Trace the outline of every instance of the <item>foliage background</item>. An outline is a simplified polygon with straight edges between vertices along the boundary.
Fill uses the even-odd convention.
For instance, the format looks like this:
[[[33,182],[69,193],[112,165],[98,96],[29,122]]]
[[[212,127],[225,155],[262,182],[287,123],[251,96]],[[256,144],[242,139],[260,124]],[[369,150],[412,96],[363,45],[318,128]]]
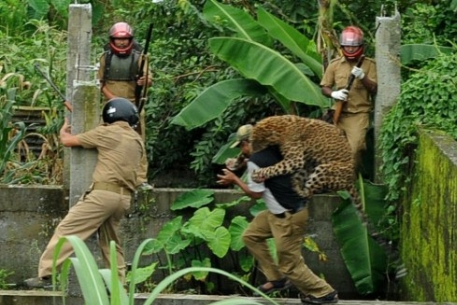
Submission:
[[[282,112],[269,98],[241,99],[218,119],[192,131],[186,131],[182,127],[170,124],[171,119],[185,106],[209,86],[221,80],[239,77],[238,73],[213,56],[208,51],[208,39],[215,36],[222,36],[221,29],[211,26],[200,17],[204,1],[166,0],[157,3],[149,0],[109,0],[93,1],[81,0],[80,4],[91,3],[93,7],[93,60],[95,64],[107,39],[106,34],[110,26],[117,21],[127,21],[134,27],[137,40],[142,43],[150,21],[154,21],[153,42],[151,49],[151,65],[154,72],[154,84],[149,93],[150,98],[146,106],[147,116],[147,146],[150,165],[149,178],[159,185],[174,184],[160,179],[166,175],[191,177],[175,186],[193,187],[204,186],[217,187],[214,183],[215,174],[220,170],[220,166],[212,163],[212,158],[238,125]],[[58,109],[60,113],[50,114],[48,126],[41,132],[48,138],[53,136],[61,123],[62,106],[59,99],[33,69],[33,63],[39,62],[47,68],[53,80],[63,91],[65,87],[65,45],[69,0],[8,0],[0,2],[0,76],[12,75],[4,83],[10,97],[13,91],[16,105],[50,106]],[[332,4],[331,26],[338,32],[348,24],[355,24],[364,29],[367,39],[367,55],[374,55],[373,42],[376,16],[391,14],[396,6],[402,17],[403,43],[433,43],[450,46],[457,29],[455,17],[455,0],[439,1],[426,0],[418,1],[389,1],[371,0],[362,2],[349,0],[315,1],[272,0],[254,1],[227,0],[222,2],[252,12],[260,5],[274,15],[292,25],[309,38],[316,39],[318,34],[319,2]],[[405,82],[426,65],[428,61],[416,62],[402,70]],[[401,154],[396,158],[389,158],[395,148],[385,146],[386,167],[396,168],[401,162]],[[396,180],[387,170],[386,179],[393,185]],[[421,103],[420,99],[408,103]],[[303,115],[309,114],[305,108]],[[51,149],[59,149],[53,145]]]

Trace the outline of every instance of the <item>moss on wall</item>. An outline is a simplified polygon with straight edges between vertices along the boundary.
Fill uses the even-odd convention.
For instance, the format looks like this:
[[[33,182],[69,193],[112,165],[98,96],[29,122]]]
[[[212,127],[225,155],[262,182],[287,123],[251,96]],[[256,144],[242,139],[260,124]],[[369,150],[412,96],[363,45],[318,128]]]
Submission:
[[[401,232],[401,256],[408,273],[402,280],[402,297],[410,301],[422,301],[453,302],[457,301],[457,147],[457,143],[451,138],[442,133],[433,131],[420,131],[420,142],[415,154],[414,166],[411,171],[412,179],[408,193],[403,199],[403,208]]]

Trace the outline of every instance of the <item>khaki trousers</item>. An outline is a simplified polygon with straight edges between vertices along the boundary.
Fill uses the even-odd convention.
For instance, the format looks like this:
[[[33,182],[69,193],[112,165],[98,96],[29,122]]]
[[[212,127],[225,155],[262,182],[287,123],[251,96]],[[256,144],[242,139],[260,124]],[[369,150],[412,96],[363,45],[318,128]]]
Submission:
[[[250,252],[258,262],[260,270],[266,277],[267,281],[278,280],[287,277],[292,283],[298,289],[305,295],[311,295],[315,297],[322,297],[334,291],[334,289],[324,280],[320,278],[311,271],[305,263],[302,254],[303,239],[308,216],[308,211],[306,208],[294,214],[286,212],[285,218],[279,218],[267,210],[256,215],[246,230],[243,235],[243,241]],[[276,264],[271,255],[267,243],[268,238],[273,238],[276,248],[278,261]]]
[[[342,113],[340,117],[338,122],[337,127],[343,130],[345,133],[354,155],[356,166],[360,164],[361,160],[361,153],[366,150],[366,136],[369,126],[369,113]]]
[[[125,273],[126,269],[123,252],[119,235],[120,221],[130,206],[131,197],[130,194],[118,194],[114,192],[102,190],[92,190],[83,195],[76,205],[71,208],[65,218],[60,222],[40,259],[38,273],[38,277],[50,276],[52,273],[52,266],[54,251],[57,243],[62,236],[76,235],[84,241],[98,231],[99,233],[99,243],[105,267],[110,268],[110,253],[109,244],[112,239],[116,244],[118,275],[123,284],[125,281]],[[73,252],[71,244],[67,242],[63,246],[60,251],[57,261],[58,270],[62,264]]]

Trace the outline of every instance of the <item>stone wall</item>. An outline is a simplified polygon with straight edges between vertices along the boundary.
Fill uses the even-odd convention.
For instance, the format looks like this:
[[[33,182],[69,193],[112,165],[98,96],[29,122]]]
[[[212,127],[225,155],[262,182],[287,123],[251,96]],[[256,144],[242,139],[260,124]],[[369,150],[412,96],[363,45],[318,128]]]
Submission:
[[[36,275],[38,260],[55,227],[68,210],[68,198],[61,187],[11,187],[2,185],[0,189],[0,225],[1,229],[0,242],[2,250],[0,254],[0,269],[15,272],[8,279],[13,282],[19,282],[26,278]],[[331,213],[340,201],[338,196],[324,196],[318,195],[310,205],[310,219],[308,233],[328,257],[326,262],[319,261],[318,254],[304,249],[305,260],[315,273],[324,277],[343,295],[350,297],[356,296],[355,289],[340,254],[338,245],[333,236],[332,226],[330,220]],[[137,248],[144,239],[155,237],[162,226],[176,216],[169,207],[179,195],[188,190],[184,189],[164,189],[154,189],[149,202],[149,207],[123,220],[123,242],[127,261],[131,261]],[[235,191],[215,190],[215,202],[230,202],[240,197],[241,193]],[[232,213],[249,217],[248,209],[251,205],[247,203],[235,209]],[[100,254],[94,237],[87,242],[93,251],[96,258],[100,261]],[[163,277],[161,272],[155,272],[155,280],[159,281]],[[224,262],[222,266],[227,269],[231,265]],[[145,200],[140,197],[139,204]]]
[[[401,256],[407,270],[407,274],[402,280],[403,290],[401,294],[405,300],[418,301],[457,302],[457,143],[450,137],[439,132],[427,131],[421,131],[418,147],[415,154],[414,165],[410,174],[412,180],[402,204],[401,247]]]

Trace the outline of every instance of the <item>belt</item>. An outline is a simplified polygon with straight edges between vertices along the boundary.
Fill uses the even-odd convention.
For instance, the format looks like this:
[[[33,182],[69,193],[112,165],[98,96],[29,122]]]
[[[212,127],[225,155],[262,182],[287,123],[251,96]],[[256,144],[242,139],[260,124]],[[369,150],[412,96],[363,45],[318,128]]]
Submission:
[[[95,182],[94,184],[93,182],[92,189],[95,190],[103,190],[113,192],[122,195],[131,195],[132,193],[133,192],[129,189],[125,187],[122,187],[116,184],[112,183],[99,182]]]
[[[300,208],[292,210],[289,210],[285,212],[277,214],[273,214],[275,217],[280,218],[284,218],[286,217],[286,213],[294,214],[304,209],[304,207],[300,207]]]

